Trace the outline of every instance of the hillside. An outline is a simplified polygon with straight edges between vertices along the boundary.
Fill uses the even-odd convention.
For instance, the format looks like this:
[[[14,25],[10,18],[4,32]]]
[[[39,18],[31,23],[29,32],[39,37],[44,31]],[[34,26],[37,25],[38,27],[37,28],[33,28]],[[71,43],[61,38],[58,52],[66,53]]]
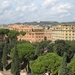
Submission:
[[[34,25],[58,25],[59,23],[60,22],[52,21],[42,21],[38,22],[26,22],[23,24]]]
[[[40,26],[49,25],[53,25],[66,24],[75,24],[75,21],[71,22],[60,22],[62,23],[55,21],[44,21],[36,22],[38,21],[35,21],[31,22],[27,22],[21,23],[19,22],[15,24],[21,24],[34,25],[42,25]]]

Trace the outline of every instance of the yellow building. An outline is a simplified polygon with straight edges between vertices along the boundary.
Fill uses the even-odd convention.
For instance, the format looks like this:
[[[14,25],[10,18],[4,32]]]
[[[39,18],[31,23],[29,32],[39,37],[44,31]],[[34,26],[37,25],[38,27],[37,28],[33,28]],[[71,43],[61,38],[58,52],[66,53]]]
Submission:
[[[47,40],[52,40],[52,30],[50,29],[45,29],[44,32],[44,38],[45,36]]]
[[[59,40],[75,40],[75,25],[59,25],[55,26],[52,26],[52,41]]]

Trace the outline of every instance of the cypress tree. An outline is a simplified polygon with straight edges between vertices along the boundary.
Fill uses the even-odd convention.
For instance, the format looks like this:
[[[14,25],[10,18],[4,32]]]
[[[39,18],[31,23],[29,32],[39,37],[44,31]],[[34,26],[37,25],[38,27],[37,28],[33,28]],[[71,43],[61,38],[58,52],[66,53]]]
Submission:
[[[68,75],[67,66],[67,54],[68,53],[64,52],[63,58],[61,66],[60,73],[59,75]]]
[[[6,69],[7,61],[7,54],[8,48],[7,41],[5,41],[5,45],[3,49],[2,61],[3,67],[3,71],[7,70]]]
[[[15,75],[20,75],[20,63],[18,54],[17,47],[16,45],[15,48],[12,60],[11,69],[11,73],[13,73]]]

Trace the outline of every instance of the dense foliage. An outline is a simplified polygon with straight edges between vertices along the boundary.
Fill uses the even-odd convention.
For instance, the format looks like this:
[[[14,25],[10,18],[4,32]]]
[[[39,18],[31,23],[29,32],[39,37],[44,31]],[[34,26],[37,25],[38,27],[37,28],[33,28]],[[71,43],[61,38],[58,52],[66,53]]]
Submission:
[[[19,32],[15,30],[11,30],[8,34],[8,38],[10,38],[10,40],[17,39],[17,37],[19,34]]]
[[[40,56],[38,55],[43,55],[46,51],[47,53],[47,47],[50,43],[52,41],[40,41],[42,42],[38,42],[34,43],[34,47],[36,48],[35,55]]]
[[[75,54],[71,61],[69,65],[72,70],[72,71],[75,75]]]
[[[35,74],[43,74],[47,72],[48,72],[53,75],[58,75],[58,73],[61,73],[61,75],[74,75],[75,73],[75,54],[74,56],[75,52],[75,41],[71,41],[57,40],[55,42],[47,41],[46,39],[43,41],[34,43],[30,43],[27,41],[21,40],[23,41],[19,40],[21,41],[17,41],[17,36],[21,34],[21,35],[25,35],[25,32],[22,31],[20,32],[13,30],[4,29],[0,29],[0,39],[1,37],[0,42],[0,62],[1,60],[0,65],[0,70],[4,69],[5,68],[10,64],[6,61],[12,59],[12,65],[16,64],[17,65],[12,67],[11,65],[12,70],[13,68],[14,67],[15,69],[15,73],[13,74],[17,75],[15,74],[18,73],[20,71],[19,68],[19,60],[20,60],[20,67],[23,67],[21,66],[26,67],[22,65],[21,64],[24,63],[27,65],[26,63],[28,63],[28,66],[30,62],[30,68],[32,73]],[[64,55],[64,52],[68,53],[67,54],[67,56]],[[45,22],[40,22],[41,24]],[[16,44],[17,46],[15,49]],[[6,43],[4,42],[7,41]],[[63,61],[62,59],[63,56]],[[10,57],[11,55],[11,59]],[[60,66],[61,64],[61,68]]]
[[[7,56],[8,46],[6,41],[5,44],[5,45],[3,49],[2,61],[3,65],[3,70],[7,69],[6,68],[7,62]]]
[[[55,53],[47,53],[46,55],[40,56],[34,61],[31,61],[30,63],[30,67],[33,74],[43,74],[48,71],[53,74],[53,75],[58,73],[59,69],[61,64],[62,58]]]
[[[60,71],[60,75],[68,75],[67,68],[67,54],[68,53],[64,52],[63,58]]]
[[[34,49],[33,45],[29,43],[24,43],[26,44],[18,44],[17,47],[19,58],[20,60],[24,59],[28,59],[29,61],[30,57],[31,59],[34,54]],[[15,48],[12,49],[10,55],[11,53],[11,57],[13,57],[14,52]]]
[[[18,53],[16,45],[15,47],[14,54],[13,54],[11,67],[11,73],[13,73],[15,75],[20,75],[20,63]]]
[[[10,30],[8,29],[0,29],[0,41],[4,41],[7,36],[7,34],[8,34]]]
[[[27,33],[23,31],[20,31],[19,34],[24,35]]]
[[[0,35],[3,34],[7,34],[9,31],[9,29],[0,29]]]

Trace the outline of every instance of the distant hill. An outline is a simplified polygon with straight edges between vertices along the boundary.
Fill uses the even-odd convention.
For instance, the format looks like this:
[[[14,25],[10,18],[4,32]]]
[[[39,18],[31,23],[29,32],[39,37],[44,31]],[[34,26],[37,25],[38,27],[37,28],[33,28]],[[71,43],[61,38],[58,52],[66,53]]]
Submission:
[[[75,21],[71,22],[60,22],[63,24],[75,24]]]
[[[39,22],[26,22],[23,24],[34,25],[57,25],[61,23],[54,21],[41,21]]]
[[[75,21],[71,22],[62,22],[60,23],[56,21],[41,21],[39,22],[36,21],[32,22],[26,22],[22,23],[18,22],[17,24],[21,24],[34,25],[42,25],[40,26],[49,25],[53,25],[66,24],[75,24]]]

